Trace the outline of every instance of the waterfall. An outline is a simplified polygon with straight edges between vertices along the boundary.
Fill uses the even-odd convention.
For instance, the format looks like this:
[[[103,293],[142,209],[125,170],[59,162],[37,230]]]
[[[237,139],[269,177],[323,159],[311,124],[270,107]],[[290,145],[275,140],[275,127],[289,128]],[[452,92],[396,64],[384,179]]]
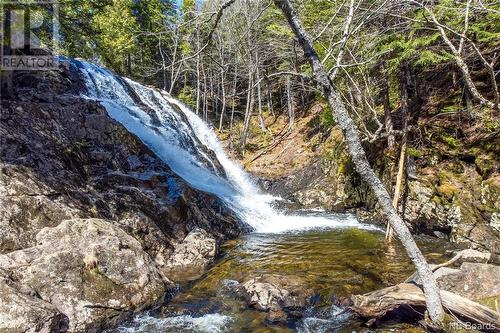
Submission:
[[[82,97],[98,101],[105,107],[109,116],[119,122],[129,131],[134,134],[177,174],[195,188],[216,195],[245,223],[252,227],[257,232],[268,233],[317,228],[330,228],[347,227],[374,228],[360,223],[352,216],[314,212],[298,214],[278,211],[272,207],[272,201],[279,199],[261,192],[246,172],[236,163],[228,157],[212,129],[187,107],[166,92],[145,86],[126,78],[122,78],[99,66],[79,60],[65,59],[71,63],[84,79],[87,90]]]

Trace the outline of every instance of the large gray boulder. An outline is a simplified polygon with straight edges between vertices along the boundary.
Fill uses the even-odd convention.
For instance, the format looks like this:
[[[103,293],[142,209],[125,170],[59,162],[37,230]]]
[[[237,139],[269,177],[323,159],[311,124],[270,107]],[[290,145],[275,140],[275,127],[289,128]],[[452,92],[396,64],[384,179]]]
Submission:
[[[438,277],[438,283],[441,289],[455,293],[472,300],[481,300],[490,297],[500,297],[500,266],[482,263],[473,263],[465,262],[461,264],[460,269]]]
[[[13,281],[6,277],[0,276],[0,332],[36,332],[53,333],[66,332],[68,327],[68,318],[49,303],[42,300],[34,295],[20,291],[18,286],[13,286]]]
[[[73,332],[95,331],[126,317],[132,313],[157,302],[173,284],[163,275],[149,256],[142,248],[140,243],[121,229],[104,220],[96,219],[74,219],[61,222],[57,227],[42,229],[36,236],[37,246],[16,251],[0,256],[0,267],[20,289],[4,287],[0,289],[2,303],[0,307],[0,318],[6,318],[6,332],[23,331],[25,326],[31,321],[34,327],[49,327],[55,323],[61,327],[61,318],[67,317],[69,330]],[[14,320],[13,316],[18,314],[31,320],[27,321]],[[8,303],[16,303],[16,313],[9,309]],[[26,296],[31,291],[32,296]]]

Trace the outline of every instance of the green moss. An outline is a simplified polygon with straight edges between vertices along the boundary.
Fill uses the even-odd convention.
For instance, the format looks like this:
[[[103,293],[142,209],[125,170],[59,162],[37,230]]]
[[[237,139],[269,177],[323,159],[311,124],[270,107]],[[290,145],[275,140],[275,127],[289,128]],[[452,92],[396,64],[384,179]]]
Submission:
[[[440,194],[444,197],[448,199],[450,199],[454,197],[459,191],[459,189],[453,185],[449,183],[442,183],[437,189]]]
[[[440,206],[442,205],[442,201],[440,197],[436,195],[434,195],[431,200],[437,205]]]
[[[324,106],[320,115],[319,118],[321,125],[328,127],[332,127],[336,125],[336,122],[334,118],[331,110],[328,106]]]
[[[415,158],[419,158],[423,156],[423,152],[421,150],[417,150],[417,149],[412,147],[408,147],[406,150],[407,155],[408,155]]]
[[[483,305],[495,311],[498,311],[500,308],[500,297],[498,296],[491,296],[493,297],[489,297],[479,300],[478,303]]]
[[[444,133],[442,133],[440,137],[441,141],[445,143],[449,146],[453,148],[458,148],[459,146],[459,142],[452,136],[448,134]]]

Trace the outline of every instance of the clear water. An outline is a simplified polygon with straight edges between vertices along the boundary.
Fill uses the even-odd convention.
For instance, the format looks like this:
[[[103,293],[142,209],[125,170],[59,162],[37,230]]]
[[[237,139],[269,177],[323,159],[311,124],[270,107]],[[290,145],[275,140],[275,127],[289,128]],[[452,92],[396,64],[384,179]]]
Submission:
[[[188,286],[164,307],[151,314],[137,316],[134,322],[127,323],[113,332],[305,332],[357,332],[366,331],[361,322],[344,312],[337,301],[353,294],[363,293],[401,282],[414,272],[413,266],[397,243],[390,247],[385,246],[383,233],[356,228],[344,228],[318,231],[314,230],[304,232],[284,233],[253,233],[226,244],[223,249],[223,256],[204,276],[193,284]],[[305,312],[305,318],[290,321],[285,324],[270,324],[265,321],[266,313],[247,308],[243,302],[224,292],[224,285],[244,281],[252,277],[268,273],[298,276],[318,294],[316,304]],[[417,242],[430,262],[442,262],[446,244],[429,238],[417,238]],[[395,332],[406,330],[415,332],[416,328],[394,323],[389,323],[382,329],[386,331],[391,329]]]

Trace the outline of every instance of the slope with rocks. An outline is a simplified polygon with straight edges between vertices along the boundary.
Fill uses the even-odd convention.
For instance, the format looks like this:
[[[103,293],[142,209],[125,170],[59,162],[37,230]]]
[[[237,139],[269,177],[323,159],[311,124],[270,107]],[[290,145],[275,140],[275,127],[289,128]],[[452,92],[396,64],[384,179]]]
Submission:
[[[110,118],[101,104],[80,97],[83,85],[78,76],[65,62],[58,71],[34,72],[13,72],[13,90],[10,95],[3,95],[1,103],[0,216],[0,274],[3,281],[0,293],[0,331],[93,331],[111,325],[137,311],[161,301],[163,295],[175,288],[175,283],[195,278],[215,257],[218,246],[223,240],[236,237],[243,228],[229,210],[213,195],[196,190],[180,178],[136,137],[128,132],[122,125]],[[176,272],[178,265],[195,274],[179,278]],[[179,255],[179,247],[189,252],[189,256]]]

